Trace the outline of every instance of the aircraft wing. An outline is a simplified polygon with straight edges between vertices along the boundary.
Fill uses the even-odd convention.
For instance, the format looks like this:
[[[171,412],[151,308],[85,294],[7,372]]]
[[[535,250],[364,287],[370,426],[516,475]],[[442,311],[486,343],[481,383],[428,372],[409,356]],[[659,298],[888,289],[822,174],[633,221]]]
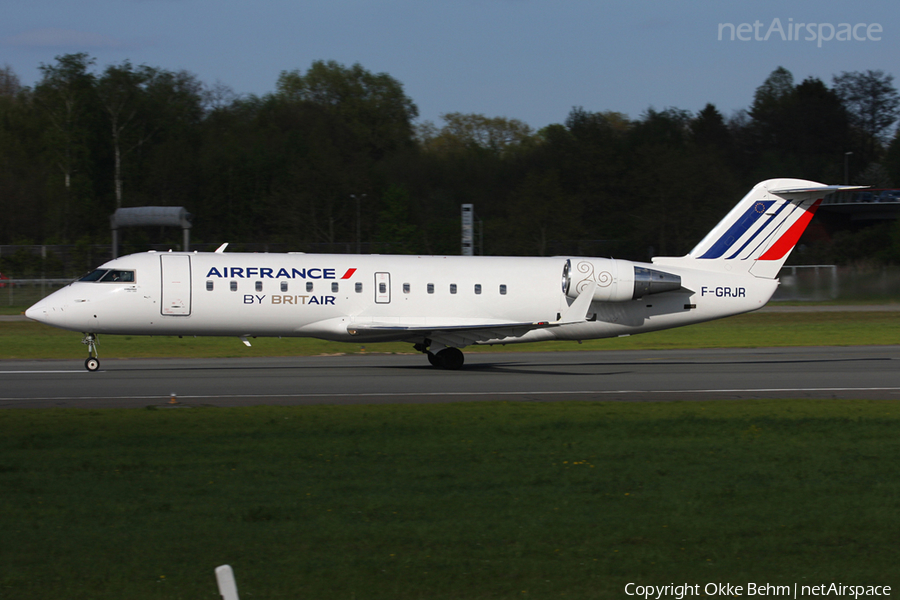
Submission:
[[[352,323],[347,328],[349,333],[363,339],[367,337],[376,338],[387,336],[398,338],[413,337],[428,338],[447,346],[462,347],[485,341],[521,336],[531,330],[556,326],[557,322],[549,322],[463,323],[437,323],[425,325],[404,323],[389,323],[373,321],[365,323]]]
[[[378,337],[408,334],[428,338],[448,346],[461,347],[484,341],[519,337],[532,330],[556,327],[585,321],[591,304],[597,283],[592,281],[560,316],[556,321],[508,322],[490,322],[482,320],[471,320],[437,321],[427,322],[423,319],[418,322],[363,320],[357,320],[348,325],[347,330],[352,335],[362,337]]]

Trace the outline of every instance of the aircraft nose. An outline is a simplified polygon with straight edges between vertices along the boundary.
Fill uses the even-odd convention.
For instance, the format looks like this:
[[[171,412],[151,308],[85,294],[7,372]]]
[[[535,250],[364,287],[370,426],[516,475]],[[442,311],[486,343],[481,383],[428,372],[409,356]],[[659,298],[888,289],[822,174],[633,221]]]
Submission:
[[[43,300],[36,303],[30,307],[25,311],[25,316],[29,319],[41,322],[43,322],[43,317],[45,310],[43,306],[44,302]]]
[[[47,297],[28,308],[25,312],[25,316],[30,319],[49,325],[62,326],[65,316],[65,307],[57,303],[52,301]]]

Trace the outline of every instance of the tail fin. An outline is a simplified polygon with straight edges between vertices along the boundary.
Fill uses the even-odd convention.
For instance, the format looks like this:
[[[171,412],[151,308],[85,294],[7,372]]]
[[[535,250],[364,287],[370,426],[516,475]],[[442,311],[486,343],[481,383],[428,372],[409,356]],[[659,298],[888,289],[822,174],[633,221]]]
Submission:
[[[825,195],[844,189],[855,189],[860,186],[831,186],[799,179],[771,179],[757,184],[699,244],[683,259],[673,259],[682,264],[684,259],[695,261],[695,267],[707,270],[749,273],[760,278],[774,279],[809,223]],[[672,258],[654,258],[653,263],[672,263]]]

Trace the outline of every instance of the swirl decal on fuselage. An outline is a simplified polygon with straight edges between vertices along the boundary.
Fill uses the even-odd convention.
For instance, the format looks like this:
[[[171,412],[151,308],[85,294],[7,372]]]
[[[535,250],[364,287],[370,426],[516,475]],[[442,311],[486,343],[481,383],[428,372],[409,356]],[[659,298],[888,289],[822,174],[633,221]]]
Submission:
[[[598,287],[607,287],[613,283],[613,275],[607,271],[600,271],[595,277],[593,263],[586,261],[580,261],[575,268],[576,272],[585,276],[576,286],[576,292],[580,294],[592,281],[596,282]]]

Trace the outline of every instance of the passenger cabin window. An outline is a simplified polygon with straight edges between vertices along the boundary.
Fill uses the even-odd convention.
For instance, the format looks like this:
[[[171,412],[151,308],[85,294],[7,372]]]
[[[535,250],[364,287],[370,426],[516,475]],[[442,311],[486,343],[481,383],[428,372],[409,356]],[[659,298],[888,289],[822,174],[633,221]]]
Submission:
[[[338,293],[339,291],[339,283],[337,282],[332,282],[331,287],[332,294],[333,293]]]
[[[230,284],[230,291],[235,292],[237,291],[237,282],[235,281],[231,281]]]
[[[313,281],[312,283],[311,281],[306,283],[306,291],[308,292],[312,292],[313,290]]]
[[[450,293],[452,294],[456,294],[457,292],[457,284],[453,283],[454,284],[450,284]]]
[[[434,284],[432,283],[428,283],[427,286],[427,293],[430,294],[434,294],[435,288]]]
[[[98,269],[82,277],[79,281],[85,282],[124,283],[135,283],[135,272],[131,271],[104,269]]]
[[[362,293],[363,291],[363,284],[360,282],[356,282],[355,285],[355,289],[356,293]]]
[[[505,284],[500,284],[499,289],[500,294],[502,295],[506,295],[507,293],[507,285]]]
[[[261,281],[256,281],[255,284],[255,289],[258,293],[259,292],[263,291],[263,282]]]
[[[286,281],[282,281],[280,284],[280,288],[281,292],[287,292],[288,290],[288,282]]]
[[[206,290],[209,291],[213,291],[214,289],[214,283],[212,280],[208,280],[206,283]]]
[[[481,284],[475,284],[474,289],[474,291],[476,295],[480,295],[482,292],[482,288]]]
[[[410,293],[411,287],[409,283],[404,283],[402,287],[403,289],[403,293],[408,294]]]

